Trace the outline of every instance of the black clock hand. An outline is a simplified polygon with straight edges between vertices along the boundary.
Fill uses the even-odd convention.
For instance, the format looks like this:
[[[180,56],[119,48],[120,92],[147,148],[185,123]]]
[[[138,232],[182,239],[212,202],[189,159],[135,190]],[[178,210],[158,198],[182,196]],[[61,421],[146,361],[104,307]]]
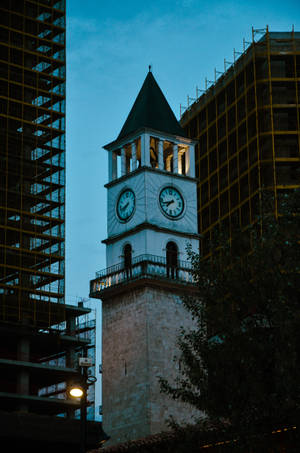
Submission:
[[[170,200],[172,201],[168,201],[162,202],[162,204],[166,204],[168,206],[173,203],[174,203],[174,200]]]
[[[124,206],[119,208],[122,210],[122,211],[126,209],[129,203],[128,201],[127,204]]]

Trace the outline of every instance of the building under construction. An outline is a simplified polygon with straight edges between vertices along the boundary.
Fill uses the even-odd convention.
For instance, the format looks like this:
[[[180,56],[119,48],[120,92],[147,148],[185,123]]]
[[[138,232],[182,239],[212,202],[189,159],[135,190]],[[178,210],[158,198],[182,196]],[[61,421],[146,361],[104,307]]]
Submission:
[[[78,378],[77,358],[80,348],[87,344],[87,340],[76,336],[76,318],[90,311],[82,307],[76,307],[64,304],[65,149],[65,0],[0,0],[0,235],[0,345],[0,437],[2,442],[9,441],[11,452],[30,445],[30,450],[79,451],[79,421],[71,418],[81,402],[67,398],[67,391],[59,395],[45,395],[42,389]],[[89,423],[87,443],[90,447],[99,445],[104,436],[99,423]],[[50,358],[59,356],[64,359],[58,364]]]
[[[248,46],[230,66],[182,115],[181,122],[189,137],[198,139],[196,150],[196,175],[199,180],[198,187],[198,218],[199,232],[203,235],[202,252],[205,257],[209,251],[209,245],[215,226],[221,224],[224,230],[231,234],[234,222],[238,219],[241,226],[245,227],[254,221],[259,205],[262,190],[274,191],[275,200],[287,191],[300,187],[299,111],[300,101],[300,32],[269,32],[267,27],[265,30],[252,30],[252,41]],[[276,202],[274,208],[277,216]]]

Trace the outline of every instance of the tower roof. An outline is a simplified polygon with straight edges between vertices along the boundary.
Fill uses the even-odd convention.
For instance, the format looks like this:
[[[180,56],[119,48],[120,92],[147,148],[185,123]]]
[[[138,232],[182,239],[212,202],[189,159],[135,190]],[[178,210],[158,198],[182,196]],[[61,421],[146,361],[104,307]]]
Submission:
[[[144,128],[148,128],[167,133],[185,137],[186,135],[176,118],[165,97],[157,83],[150,69],[145,80],[129,114],[118,136],[117,141],[139,129]]]

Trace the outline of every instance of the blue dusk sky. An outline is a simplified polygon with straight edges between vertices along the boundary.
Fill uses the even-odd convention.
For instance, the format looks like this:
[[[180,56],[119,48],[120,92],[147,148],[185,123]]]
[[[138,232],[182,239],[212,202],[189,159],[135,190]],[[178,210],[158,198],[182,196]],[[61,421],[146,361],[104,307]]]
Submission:
[[[253,0],[249,1],[227,0],[147,0],[67,0],[67,109],[66,208],[66,303],[74,303],[80,298],[88,298],[90,279],[94,278],[95,271],[106,268],[105,247],[100,241],[106,238],[106,190],[103,186],[108,179],[106,151],[101,148],[117,137],[148,72],[148,65],[152,64],[152,72],[178,119],[180,112],[180,104],[187,106],[187,96],[196,97],[196,88],[205,89],[205,79],[214,80],[214,71],[224,71],[224,60],[233,61],[233,48],[239,53],[243,48],[243,38],[250,42],[252,38],[252,26],[256,29],[263,29],[268,23],[270,31],[291,31],[294,24],[295,31],[300,31],[300,0]]]

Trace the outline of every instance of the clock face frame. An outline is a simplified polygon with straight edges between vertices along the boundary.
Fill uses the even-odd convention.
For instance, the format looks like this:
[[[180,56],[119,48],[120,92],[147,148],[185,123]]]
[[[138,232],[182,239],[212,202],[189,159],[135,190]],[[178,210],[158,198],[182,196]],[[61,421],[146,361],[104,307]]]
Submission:
[[[179,218],[183,215],[185,206],[184,199],[179,190],[173,186],[166,186],[160,191],[159,198],[159,204],[162,211],[164,215],[170,219],[175,220]]]
[[[130,220],[130,219],[133,215],[135,210],[135,195],[132,189],[127,188],[120,193],[116,206],[116,213],[119,220],[120,221],[124,223]]]

